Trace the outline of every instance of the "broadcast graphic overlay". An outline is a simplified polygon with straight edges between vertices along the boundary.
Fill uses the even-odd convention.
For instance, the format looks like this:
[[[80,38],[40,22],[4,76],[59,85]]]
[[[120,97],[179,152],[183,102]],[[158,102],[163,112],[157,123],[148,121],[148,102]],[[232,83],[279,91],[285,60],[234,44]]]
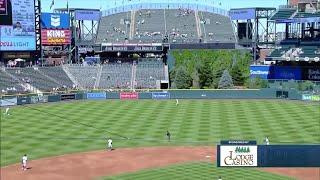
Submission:
[[[320,149],[320,145],[257,145],[257,141],[235,140],[222,140],[217,148],[217,166],[220,167],[320,167],[320,159],[319,155]]]

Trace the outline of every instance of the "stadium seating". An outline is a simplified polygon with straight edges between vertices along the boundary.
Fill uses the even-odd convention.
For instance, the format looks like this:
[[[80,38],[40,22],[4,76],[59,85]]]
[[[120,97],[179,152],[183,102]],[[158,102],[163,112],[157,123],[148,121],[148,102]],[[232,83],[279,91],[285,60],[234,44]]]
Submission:
[[[199,17],[200,15],[201,23],[200,21],[201,27],[202,35],[207,42],[235,42],[235,36],[232,27],[231,21],[229,17],[223,16],[222,15],[205,12],[199,12]]]
[[[54,88],[58,88],[62,86],[61,85],[39,72],[40,71],[36,68],[16,68],[14,69],[7,69],[6,71],[12,75],[16,77],[21,81],[25,83],[29,83],[30,84],[34,87],[41,91],[50,91]]]
[[[0,71],[0,93],[13,93],[22,92],[26,90],[23,88],[18,80],[13,78],[4,72]]]
[[[204,42],[235,42],[235,38],[230,18],[229,17],[217,14],[205,12],[196,12],[192,10],[184,9],[144,9],[137,11],[130,11],[123,13],[119,13],[102,17],[99,24],[97,39],[96,43],[122,43],[126,42],[141,43],[161,43],[166,37],[170,43],[195,43],[199,42],[199,26],[202,33],[202,38]],[[196,21],[198,16],[200,20]]]
[[[99,88],[104,89],[118,89],[122,88],[129,89],[131,84],[132,74],[132,64],[130,63],[114,63],[110,64],[106,64],[102,66],[101,78],[100,79]]]
[[[69,78],[68,76],[64,71],[61,66],[57,66],[55,67],[40,67],[39,70],[46,75],[52,78],[62,86],[64,86],[68,88],[72,88],[73,87],[73,83]]]
[[[136,13],[135,24],[136,29],[135,30],[134,39],[138,42],[161,42],[163,39],[165,35],[164,13],[164,10],[141,10]]]
[[[97,41],[98,43],[109,42],[124,42],[126,38],[130,37],[129,36],[130,24],[131,15],[130,12],[126,12],[128,13],[120,13],[111,15],[106,17],[102,17],[100,21],[98,30]]]
[[[156,81],[159,80],[164,80],[165,73],[164,72],[164,63],[160,60],[152,58],[153,59],[146,58],[145,59],[141,59],[139,60],[137,65],[136,80],[136,88],[140,89],[145,88],[156,88]]]
[[[92,66],[74,65],[69,65],[68,68],[69,72],[73,75],[77,82],[79,83],[80,87],[82,87],[86,89],[93,89],[98,76],[98,70],[99,66]]]

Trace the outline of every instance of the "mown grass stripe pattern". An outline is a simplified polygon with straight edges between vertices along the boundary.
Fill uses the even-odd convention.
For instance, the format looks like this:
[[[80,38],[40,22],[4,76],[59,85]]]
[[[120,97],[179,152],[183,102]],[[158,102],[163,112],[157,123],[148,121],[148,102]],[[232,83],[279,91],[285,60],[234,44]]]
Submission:
[[[99,178],[100,180],[104,179],[105,180],[130,180],[134,179],[143,180],[167,180],[171,179],[180,180],[194,180],[198,179],[205,180],[217,180],[220,175],[223,180],[284,180],[292,180],[292,178],[259,171],[252,168],[217,168],[214,163],[200,162],[197,163],[191,163],[178,165],[174,165],[162,168],[144,170],[132,173],[125,174],[111,177]]]
[[[30,106],[15,107],[10,110],[11,116],[1,116],[1,166],[18,162],[23,154],[27,153],[31,159],[76,152],[100,149],[104,148],[106,143],[105,138],[110,137],[114,138],[114,147],[154,146],[169,145],[216,145],[221,139],[252,139],[262,143],[265,136],[269,136],[271,144],[279,143],[302,144],[320,144],[320,104],[312,104],[295,101],[253,100],[180,100],[180,105],[176,106],[174,100],[145,100],[133,101],[107,100],[105,101],[79,101],[63,103],[41,104]],[[166,129],[172,133],[172,142],[168,143],[165,136]],[[130,138],[130,140],[119,137],[118,134]],[[94,127],[85,126],[78,123],[87,124]],[[111,135],[108,131],[116,133]]]

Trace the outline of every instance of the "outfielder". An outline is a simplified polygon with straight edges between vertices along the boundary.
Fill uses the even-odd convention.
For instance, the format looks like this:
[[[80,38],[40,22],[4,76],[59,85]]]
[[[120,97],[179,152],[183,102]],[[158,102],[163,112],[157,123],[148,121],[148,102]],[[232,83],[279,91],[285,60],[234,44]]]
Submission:
[[[27,170],[27,161],[28,159],[26,153],[22,158],[22,170],[25,170],[23,171]]]
[[[180,105],[179,104],[179,102],[177,98],[176,100],[176,106]]]
[[[269,145],[269,140],[267,136],[265,139],[266,146],[267,145]]]
[[[112,149],[112,139],[110,137],[107,141],[107,148],[110,152]]]
[[[9,112],[10,108],[8,107],[7,107],[4,114],[6,115],[10,115]]]

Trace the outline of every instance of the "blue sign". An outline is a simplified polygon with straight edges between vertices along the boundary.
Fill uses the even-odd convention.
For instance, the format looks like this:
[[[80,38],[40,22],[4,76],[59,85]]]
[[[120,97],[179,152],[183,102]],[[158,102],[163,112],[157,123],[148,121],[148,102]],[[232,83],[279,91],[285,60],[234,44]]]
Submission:
[[[153,92],[152,95],[152,99],[170,99],[170,93],[166,92]]]
[[[86,20],[95,21],[99,21],[101,16],[101,12],[100,11],[88,10],[76,10],[75,13],[75,19],[78,20]]]
[[[2,99],[1,100],[0,107],[7,106],[12,106],[17,105],[17,97],[12,97],[14,98]]]
[[[240,20],[255,19],[255,9],[232,9],[229,11],[229,15],[231,19],[232,20]]]
[[[272,79],[272,75],[270,70],[270,66],[250,66],[250,78],[255,78],[268,79]]]
[[[292,80],[290,79],[297,80],[301,80],[302,78],[302,72],[300,67],[296,67],[282,66],[270,66],[273,67],[271,70],[274,74],[273,80],[274,79],[281,79]]]
[[[292,80],[301,80],[302,78],[302,71],[300,67],[282,66],[250,66],[250,78],[272,79],[281,79]]]
[[[98,93],[87,93],[87,99],[99,100],[103,100],[107,98],[106,93],[105,92],[102,92]]]
[[[50,13],[49,13],[42,13],[41,16],[41,25],[42,29],[69,29],[70,27],[70,18],[69,14]]]

